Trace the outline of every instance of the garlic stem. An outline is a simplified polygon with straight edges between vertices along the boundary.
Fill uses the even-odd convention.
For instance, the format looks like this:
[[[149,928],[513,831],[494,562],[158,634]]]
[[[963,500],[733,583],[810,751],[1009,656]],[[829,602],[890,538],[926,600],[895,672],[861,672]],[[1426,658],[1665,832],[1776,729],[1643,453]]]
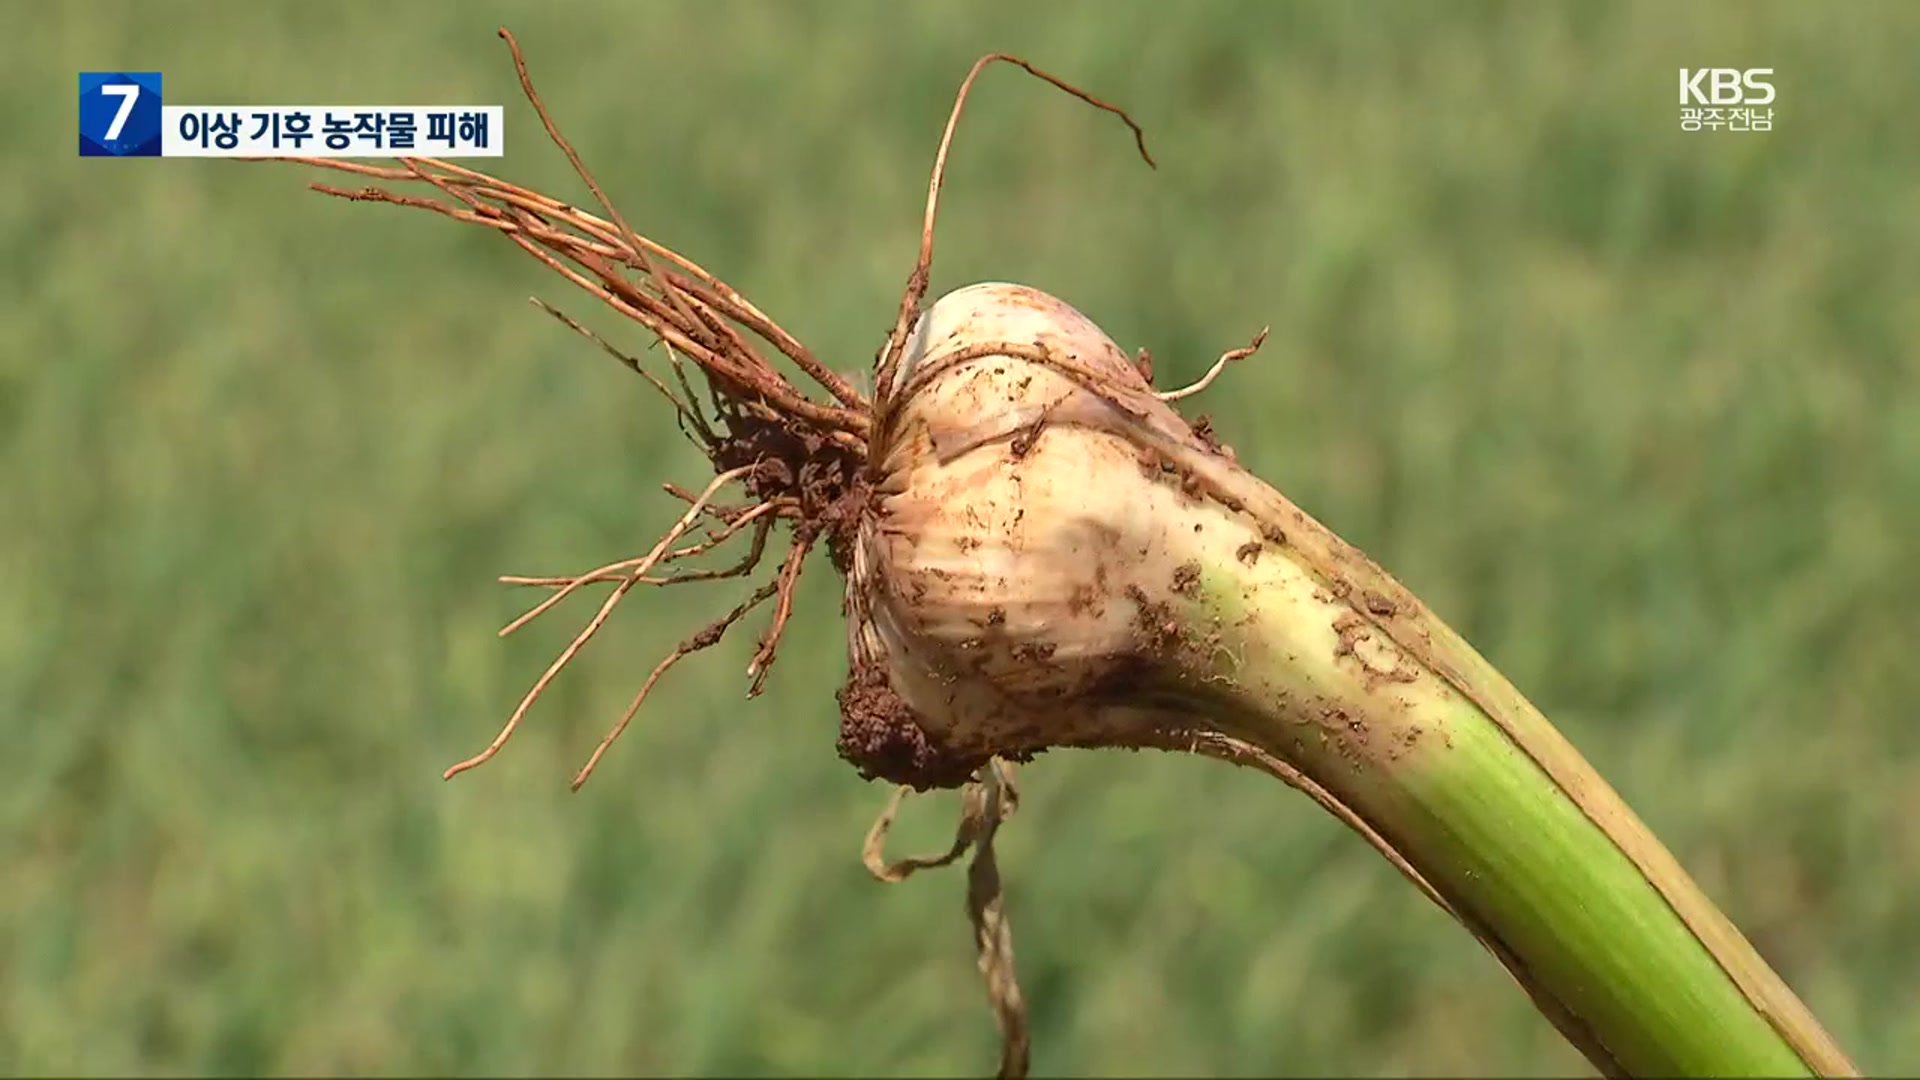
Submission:
[[[1853,1066],[1803,1005],[1705,896],[1612,789],[1497,672],[1386,574],[1239,467],[1215,457],[1205,469],[1288,543],[1262,543],[1256,519],[1215,506],[1200,530],[1170,530],[1188,540],[1189,578],[1166,599],[1181,629],[1175,675],[1218,729],[1292,765],[1368,826],[1514,974],[1542,1010],[1600,1070],[1627,1076],[1853,1075]]]

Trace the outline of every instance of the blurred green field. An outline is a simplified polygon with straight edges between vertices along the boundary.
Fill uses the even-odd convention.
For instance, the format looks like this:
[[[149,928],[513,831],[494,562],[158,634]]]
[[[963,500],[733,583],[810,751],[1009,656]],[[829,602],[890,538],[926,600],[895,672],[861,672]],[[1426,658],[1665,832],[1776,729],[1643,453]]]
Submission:
[[[821,559],[764,697],[743,700],[750,634],[676,671],[579,796],[565,783],[661,651],[738,597],[726,588],[630,602],[489,767],[444,785],[438,771],[479,748],[587,612],[575,606],[502,643],[493,633],[526,602],[493,575],[575,571],[640,550],[678,511],[657,485],[709,475],[647,388],[523,302],[538,293],[638,350],[646,340],[496,237],[416,213],[323,199],[295,166],[77,159],[72,94],[79,69],[163,69],[172,103],[506,103],[509,177],[584,200],[518,95],[496,24],[517,30],[547,101],[636,227],[702,260],[846,371],[871,361],[912,260],[927,167],[952,90],[976,54],[1011,48],[1135,110],[1162,167],[1141,167],[1118,126],[1008,71],[990,74],[972,103],[947,187],[934,292],[982,279],[1016,279],[1067,297],[1178,382],[1270,323],[1268,347],[1199,401],[1244,460],[1401,577],[1492,658],[1612,779],[1869,1072],[1920,1068],[1920,593],[1919,6],[1770,4],[654,4],[73,4],[7,9],[0,341],[0,1073],[919,1074],[989,1070],[996,1037],[974,969],[958,873],[880,887],[858,865],[860,836],[886,795],[835,759],[833,690],[845,668],[836,583]],[[1554,1074],[1585,1071],[1494,962],[1357,840],[1280,784],[1196,759],[1082,752],[1041,758],[1001,844],[1040,1074]],[[1676,68],[1774,66],[1776,130],[1762,135],[1679,131]],[[942,842],[952,797],[911,805],[902,847]]]

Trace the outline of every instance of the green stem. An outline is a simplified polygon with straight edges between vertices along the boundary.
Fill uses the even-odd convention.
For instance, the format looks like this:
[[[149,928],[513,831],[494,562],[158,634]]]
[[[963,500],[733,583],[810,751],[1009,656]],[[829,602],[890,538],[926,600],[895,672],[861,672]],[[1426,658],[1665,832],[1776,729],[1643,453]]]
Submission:
[[[1391,577],[1267,486],[1221,458],[1182,460],[1242,514],[1224,514],[1189,542],[1199,580],[1181,591],[1185,646],[1176,668],[1185,691],[1203,701],[1222,732],[1285,764],[1486,943],[1573,1044],[1606,1074],[1636,1076],[1855,1075],[1854,1067],[1810,1013],[1600,776],[1498,672]]]

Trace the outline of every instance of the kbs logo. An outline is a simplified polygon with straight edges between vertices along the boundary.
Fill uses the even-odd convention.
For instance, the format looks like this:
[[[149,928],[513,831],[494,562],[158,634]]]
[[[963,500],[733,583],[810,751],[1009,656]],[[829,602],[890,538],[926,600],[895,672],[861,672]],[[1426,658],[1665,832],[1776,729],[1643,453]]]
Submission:
[[[1775,88],[1764,77],[1773,75],[1772,68],[1738,69],[1681,69],[1679,70],[1680,104],[1720,105],[1771,104],[1775,98]],[[1745,94],[1750,90],[1765,95],[1751,98]]]
[[[1754,106],[1769,106],[1775,101],[1776,91],[1769,78],[1773,73],[1773,68],[1731,69],[1708,68],[1690,69],[1680,68],[1679,73],[1679,94],[1681,107],[1681,126],[1683,130],[1771,131],[1774,109]]]

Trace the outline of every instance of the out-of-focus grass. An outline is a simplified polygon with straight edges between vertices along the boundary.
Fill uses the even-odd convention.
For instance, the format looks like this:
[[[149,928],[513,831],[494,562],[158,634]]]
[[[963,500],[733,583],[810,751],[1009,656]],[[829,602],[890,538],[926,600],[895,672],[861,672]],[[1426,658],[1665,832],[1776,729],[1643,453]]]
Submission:
[[[574,609],[502,644],[492,634],[527,598],[490,582],[496,572],[575,570],[637,550],[676,512],[657,485],[706,475],[645,387],[521,302],[538,291],[638,347],[644,342],[494,236],[409,212],[325,201],[293,166],[74,158],[72,82],[78,69],[163,69],[171,102],[507,102],[508,176],[584,199],[519,99],[494,25],[514,25],[552,108],[637,226],[714,267],[845,370],[869,362],[911,261],[925,170],[951,90],[978,52],[1012,48],[1136,110],[1163,165],[1146,171],[1111,122],[1004,71],[981,85],[948,184],[936,288],[1009,277],[1065,295],[1179,381],[1268,322],[1274,338],[1203,401],[1244,459],[1427,596],[1584,747],[1869,1069],[1920,1064],[1920,786],[1914,783],[1920,578],[1920,142],[1920,9],[1905,5],[1266,4],[400,5],[54,5],[9,13],[0,244],[0,1072],[954,1072],[987,1067],[993,1032],[972,968],[957,876],[882,889],[857,866],[858,837],[884,795],[834,759],[832,689],[844,668],[834,582],[817,573],[764,698],[742,701],[746,637],[677,670],[582,795],[564,782],[659,651],[735,598],[725,590],[632,602],[488,769],[442,786],[437,770],[477,748],[573,627]],[[1490,959],[1348,834],[1275,783],[1171,756],[1055,754],[1026,772],[1027,805],[1002,844],[1042,1073],[1533,1073],[1581,1068]],[[1678,131],[1675,69],[1707,64],[1776,68],[1776,130],[1749,136]],[[951,805],[913,809],[903,840],[934,841]]]

